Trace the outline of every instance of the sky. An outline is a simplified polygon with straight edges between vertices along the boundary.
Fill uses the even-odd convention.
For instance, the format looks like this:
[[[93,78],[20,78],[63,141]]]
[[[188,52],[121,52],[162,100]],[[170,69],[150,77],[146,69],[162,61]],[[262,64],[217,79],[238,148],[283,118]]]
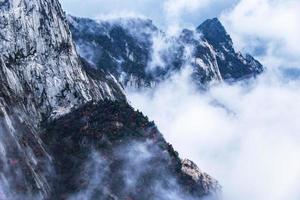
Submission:
[[[135,91],[127,91],[129,99],[133,106],[140,109],[153,120],[169,142],[173,144],[183,158],[189,158],[196,162],[199,167],[219,180],[223,188],[224,200],[300,200],[300,194],[299,187],[300,183],[300,128],[299,124],[300,118],[300,24],[300,0],[294,0],[148,0],[88,0],[84,1],[74,0],[61,0],[66,11],[75,15],[103,19],[109,17],[139,16],[143,15],[154,20],[162,29],[171,34],[184,27],[198,26],[205,19],[218,16],[233,39],[235,48],[245,53],[248,52],[255,56],[266,67],[266,71],[260,76],[247,85],[243,84],[226,85],[222,84],[214,86],[205,93],[199,94],[187,78],[191,72],[188,67],[153,90]]]
[[[205,20],[209,18],[218,17],[221,21],[231,36],[237,49],[245,53],[250,53],[259,58],[264,65],[271,67],[277,67],[294,68],[299,66],[300,60],[299,51],[300,53],[300,26],[298,25],[300,20],[300,0],[84,0],[60,0],[67,13],[78,16],[102,19],[121,17],[144,17],[152,19],[160,28],[170,33],[175,33],[179,31],[184,27],[193,28],[199,25]],[[286,60],[290,61],[287,64]]]
[[[94,18],[101,18],[109,16],[125,16],[123,15],[132,16],[143,16],[151,19],[157,24],[162,27],[167,25],[169,23],[180,21],[180,24],[188,26],[192,25],[196,26],[206,19],[218,16],[221,12],[233,6],[238,0],[87,0],[83,1],[79,0],[61,0],[62,5],[67,12],[73,15],[80,16],[84,16]]]

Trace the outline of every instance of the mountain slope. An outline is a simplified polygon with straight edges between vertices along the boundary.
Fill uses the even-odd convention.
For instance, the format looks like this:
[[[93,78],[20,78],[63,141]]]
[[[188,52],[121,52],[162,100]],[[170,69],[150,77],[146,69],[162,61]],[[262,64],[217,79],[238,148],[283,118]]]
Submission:
[[[218,192],[219,188],[218,183],[204,173],[200,173],[196,167],[186,162],[182,165],[177,154],[172,150],[152,123],[148,122],[146,118],[131,108],[127,102],[121,86],[113,75],[113,71],[102,69],[94,69],[92,65],[78,55],[73,44],[73,40],[64,14],[58,0],[1,0],[0,5],[0,199],[16,200],[49,199],[65,199],[64,192],[70,199],[84,199],[76,192],[95,187],[101,189],[89,192],[85,199],[120,199],[124,197],[122,190],[112,192],[113,197],[107,194],[105,188],[114,188],[119,179],[113,179],[104,187],[101,183],[85,185],[102,179],[100,175],[85,176],[88,180],[81,180],[81,173],[61,173],[65,170],[79,170],[70,168],[70,163],[83,170],[85,165],[89,170],[90,163],[87,157],[93,157],[93,149],[99,153],[119,150],[118,141],[125,145],[130,145],[129,141],[139,140],[144,142],[149,139],[149,131],[153,129],[153,136],[158,138],[160,142],[153,142],[151,149],[157,149],[154,156],[158,161],[156,166],[150,165],[149,170],[157,173],[156,167],[166,169],[171,178],[175,180],[181,195],[195,196],[198,200],[208,194]],[[183,180],[177,176],[191,180],[191,187],[179,182]],[[168,178],[161,181],[170,188]],[[131,158],[124,157],[123,162],[131,162]],[[181,171],[174,172],[175,167],[185,169]],[[119,160],[110,159],[111,163],[119,163]],[[116,173],[126,172],[118,169]],[[116,135],[112,135],[111,131],[115,131]],[[144,188],[145,192],[149,192],[148,188]],[[102,161],[96,158],[96,163]],[[152,180],[156,181],[157,175]]]
[[[194,81],[200,86],[208,85],[212,82],[229,81],[234,81],[249,77],[254,77],[262,72],[263,68],[261,64],[249,55],[244,56],[240,53],[235,51],[231,39],[218,19],[207,20],[195,30],[184,29],[179,36],[168,36],[157,28],[150,20],[136,19],[118,19],[110,21],[97,21],[88,19],[69,16],[68,21],[78,50],[81,56],[94,65],[94,68],[106,70],[115,75],[122,84],[126,87],[150,87],[166,79],[186,66],[191,66],[193,70],[192,76]]]
[[[214,18],[215,19],[209,19],[204,22],[197,28],[197,32],[201,33],[204,41],[210,44],[213,48],[215,52],[217,65],[223,80],[234,80],[244,78],[248,76],[255,76],[259,74],[263,71],[262,65],[250,55],[248,54],[244,57],[241,53],[237,53],[234,49],[232,40],[218,19]],[[201,57],[201,51],[196,53]]]
[[[54,162],[55,170],[58,174],[55,175],[54,188],[51,199],[60,199],[63,197],[67,199],[156,199],[164,200],[171,199],[201,199],[201,197],[209,196],[216,198],[220,189],[219,184],[209,176],[200,172],[198,168],[191,162],[186,160],[182,163],[172,146],[166,142],[160,132],[158,131],[153,122],[149,122],[148,119],[139,112],[134,111],[127,103],[121,102],[114,102],[107,100],[94,105],[89,104],[51,123],[46,125],[46,129],[42,139],[49,148],[51,154],[54,155]],[[173,198],[169,197],[172,193]]]

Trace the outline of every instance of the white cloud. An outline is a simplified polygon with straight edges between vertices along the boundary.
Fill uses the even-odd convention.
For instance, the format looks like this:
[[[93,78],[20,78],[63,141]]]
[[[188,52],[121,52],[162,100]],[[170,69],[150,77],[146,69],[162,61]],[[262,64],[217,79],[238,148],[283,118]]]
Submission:
[[[207,0],[167,0],[165,1],[164,2],[164,10],[166,14],[166,20],[169,25],[168,27],[168,31],[170,34],[174,34],[178,32],[182,28],[181,26],[181,22],[183,15],[184,14],[188,13],[192,13],[199,10],[201,8],[205,8],[207,5],[213,1]]]
[[[209,18],[218,17],[221,13],[229,8],[237,2],[237,0],[165,0],[163,4],[164,11],[164,15],[165,15],[163,19],[167,25],[166,29],[169,34],[175,34],[179,31],[181,31],[183,27],[188,28],[192,28],[192,29],[196,26],[200,25],[201,22]]]
[[[265,48],[265,51],[262,55],[262,60],[266,65],[274,67],[274,65],[284,67],[300,67],[300,44],[300,28],[299,24],[300,18],[300,1],[296,0],[241,0],[234,9],[223,14],[222,19],[232,36],[235,42],[235,44],[239,49],[243,49],[247,51],[251,51],[255,53],[252,49],[259,48]]]
[[[129,18],[133,19],[135,18],[142,19],[146,19],[146,17],[144,15],[129,11],[123,11],[116,13],[104,14],[100,14],[94,17],[96,19],[104,21],[118,20],[123,19]]]
[[[243,85],[228,86],[224,85],[217,86],[204,94],[200,94],[189,83],[189,71],[185,70],[182,74],[175,76],[172,81],[166,82],[154,91],[148,91],[141,93],[130,93],[131,100],[134,106],[142,111],[155,121],[167,140],[172,143],[182,156],[190,158],[198,164],[200,168],[208,172],[220,181],[224,190],[225,200],[236,200],[240,199],[249,200],[280,200],[284,199],[295,200],[299,199],[300,192],[297,187],[300,182],[300,162],[299,158],[300,150],[300,129],[299,124],[300,108],[296,102],[300,102],[300,81],[282,82],[276,74],[265,74],[258,80],[247,87]]]
[[[94,18],[101,16],[105,18],[107,16],[120,16],[120,13],[130,14],[136,16],[144,16],[153,20],[160,28],[168,30],[174,33],[178,30],[180,26],[198,26],[203,21],[208,18],[219,16],[222,11],[228,9],[239,0],[166,0],[84,0],[86,1],[78,0],[60,0],[64,8],[69,13],[78,16],[82,16]]]
[[[70,14],[77,16],[87,17],[94,18],[110,19],[114,17],[143,16],[150,18],[160,25],[162,25],[162,21],[161,19],[163,11],[163,6],[160,0],[83,0],[85,1],[79,0],[59,0],[62,4],[64,9]]]

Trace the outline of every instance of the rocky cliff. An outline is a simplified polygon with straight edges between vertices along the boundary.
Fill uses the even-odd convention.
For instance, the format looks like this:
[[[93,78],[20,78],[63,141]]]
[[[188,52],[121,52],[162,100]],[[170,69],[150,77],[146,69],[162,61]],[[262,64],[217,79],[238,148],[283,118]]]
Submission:
[[[114,100],[125,98],[119,85],[112,75],[106,74],[95,79],[91,77],[85,68],[75,50],[72,39],[64,14],[58,1],[52,0],[36,0],[32,1],[20,0],[5,0],[0,2],[0,87],[0,150],[1,175],[0,180],[0,194],[10,199],[18,199],[18,192],[22,193],[21,199],[29,195],[28,199],[32,198],[32,193],[38,196],[47,194],[51,189],[44,175],[51,170],[46,168],[41,169],[41,165],[50,166],[51,158],[46,151],[39,137],[40,123],[67,113],[73,108],[93,100],[100,100],[106,98]]]

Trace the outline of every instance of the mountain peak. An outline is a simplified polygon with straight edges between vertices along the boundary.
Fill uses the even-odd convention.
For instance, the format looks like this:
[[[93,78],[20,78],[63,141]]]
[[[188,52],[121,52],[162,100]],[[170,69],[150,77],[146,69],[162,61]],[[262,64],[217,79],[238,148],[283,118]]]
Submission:
[[[218,27],[222,28],[220,27],[224,28],[222,24],[218,18],[216,16],[215,18],[207,19],[199,26],[210,25],[220,26]]]
[[[217,17],[212,19],[209,19],[205,21],[199,26],[197,27],[197,31],[203,34],[203,37],[211,43],[216,48],[224,47],[229,50],[233,50],[233,46],[232,48],[233,43],[231,38],[229,34],[226,31],[224,27]]]

